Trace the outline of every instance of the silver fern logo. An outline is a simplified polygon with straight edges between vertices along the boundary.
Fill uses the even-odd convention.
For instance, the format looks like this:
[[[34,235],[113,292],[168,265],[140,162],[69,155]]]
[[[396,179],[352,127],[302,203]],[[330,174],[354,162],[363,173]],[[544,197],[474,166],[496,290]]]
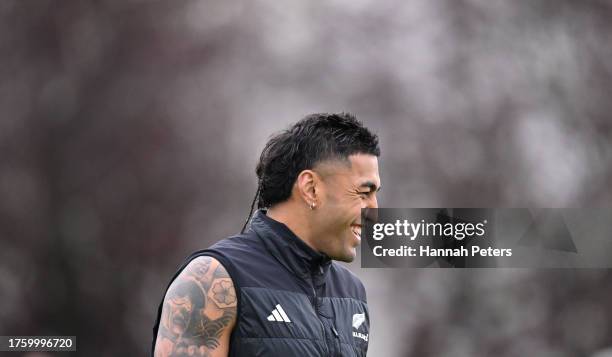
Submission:
[[[355,314],[353,315],[352,324],[353,327],[356,331],[365,321],[365,313],[358,313],[360,314]],[[354,331],[352,331],[352,336],[363,340],[368,343],[369,335],[370,334]]]
[[[352,320],[352,325],[354,329],[358,329],[363,323],[365,320],[365,313],[361,313],[359,314],[354,314]]]

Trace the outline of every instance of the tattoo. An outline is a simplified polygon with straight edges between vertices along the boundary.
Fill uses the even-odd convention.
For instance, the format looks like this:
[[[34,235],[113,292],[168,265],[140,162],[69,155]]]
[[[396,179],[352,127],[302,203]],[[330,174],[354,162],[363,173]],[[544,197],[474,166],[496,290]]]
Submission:
[[[224,267],[212,257],[199,257],[192,261],[181,273],[171,285],[165,297],[155,349],[155,357],[204,356],[211,357],[228,350],[228,339],[236,319],[237,299],[233,283]],[[222,340],[227,342],[222,346]]]
[[[214,276],[216,278],[230,278],[229,274],[223,266],[219,264],[217,268],[215,269]]]
[[[224,329],[230,322],[235,316],[236,314],[225,310],[220,318],[213,320],[211,320],[206,317],[198,331],[200,336],[204,341],[205,346],[211,349],[216,349],[219,345],[219,339]]]
[[[204,280],[205,276],[209,269],[211,264],[211,260],[209,259],[197,259],[193,261],[193,267],[194,268],[190,269],[190,272],[196,279],[200,280]]]
[[[231,279],[227,278],[220,278],[214,280],[208,296],[219,308],[225,308],[235,306],[237,300]]]

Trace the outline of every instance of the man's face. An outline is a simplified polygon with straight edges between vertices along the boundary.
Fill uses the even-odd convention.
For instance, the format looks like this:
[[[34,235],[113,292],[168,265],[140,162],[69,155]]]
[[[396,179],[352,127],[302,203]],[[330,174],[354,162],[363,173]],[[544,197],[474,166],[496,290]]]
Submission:
[[[356,154],[349,156],[350,164],[340,161],[329,161],[318,165],[315,171],[320,175],[322,182],[317,186],[319,200],[313,213],[312,228],[318,249],[333,259],[348,262],[353,261],[356,255],[356,248],[361,242],[361,208],[378,208],[376,195],[380,187],[380,181],[378,169],[378,161],[376,156],[365,154]]]

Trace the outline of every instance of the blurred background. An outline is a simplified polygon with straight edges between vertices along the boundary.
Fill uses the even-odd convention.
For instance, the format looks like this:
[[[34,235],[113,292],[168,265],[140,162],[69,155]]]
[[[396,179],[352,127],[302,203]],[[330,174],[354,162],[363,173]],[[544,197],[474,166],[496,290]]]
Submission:
[[[350,111],[380,136],[381,207],[609,207],[612,197],[612,1],[535,0],[531,1],[451,0],[374,1],[370,0],[287,1],[4,1],[0,4],[0,335],[77,335],[78,356],[148,355],[155,313],[171,275],[188,254],[240,230],[256,188],[254,165],[268,137],[309,113]],[[608,270],[513,270],[361,269],[358,261],[348,265],[367,285],[372,325],[369,356],[611,356],[612,336],[612,273]]]

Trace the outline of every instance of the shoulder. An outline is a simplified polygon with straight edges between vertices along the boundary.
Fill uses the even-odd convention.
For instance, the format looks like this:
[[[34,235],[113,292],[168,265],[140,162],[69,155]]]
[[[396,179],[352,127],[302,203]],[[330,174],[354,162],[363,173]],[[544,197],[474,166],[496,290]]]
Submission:
[[[239,267],[249,267],[265,261],[269,254],[259,238],[252,232],[228,237],[217,242],[208,249],[194,253],[194,256],[203,255],[208,255],[213,257],[223,264],[229,273],[234,278],[239,278],[238,273],[244,270]],[[239,281],[234,280],[234,283],[241,283]]]
[[[254,233],[248,232],[248,233],[236,235],[225,238],[218,241],[207,249],[204,251],[210,251],[225,252],[229,253],[234,252],[244,252],[251,251],[261,246],[261,242]]]
[[[169,291],[174,287],[178,287],[184,284],[198,287],[208,302],[212,302],[220,308],[230,308],[236,306],[236,295],[234,289],[234,285],[231,278],[223,264],[213,256],[201,255],[192,259],[185,267],[170,286]],[[223,294],[219,291],[223,289]]]
[[[213,257],[207,256],[198,256],[189,261],[170,285],[164,298],[155,348],[155,356],[174,356],[197,351],[203,354],[207,353],[213,356],[227,356],[229,336],[235,324],[237,307],[237,299],[232,280],[223,265]]]
[[[341,264],[334,261],[331,264],[330,271],[334,284],[335,289],[339,295],[355,298],[364,302],[367,302],[366,290],[364,285],[360,279],[352,272],[347,268]]]

